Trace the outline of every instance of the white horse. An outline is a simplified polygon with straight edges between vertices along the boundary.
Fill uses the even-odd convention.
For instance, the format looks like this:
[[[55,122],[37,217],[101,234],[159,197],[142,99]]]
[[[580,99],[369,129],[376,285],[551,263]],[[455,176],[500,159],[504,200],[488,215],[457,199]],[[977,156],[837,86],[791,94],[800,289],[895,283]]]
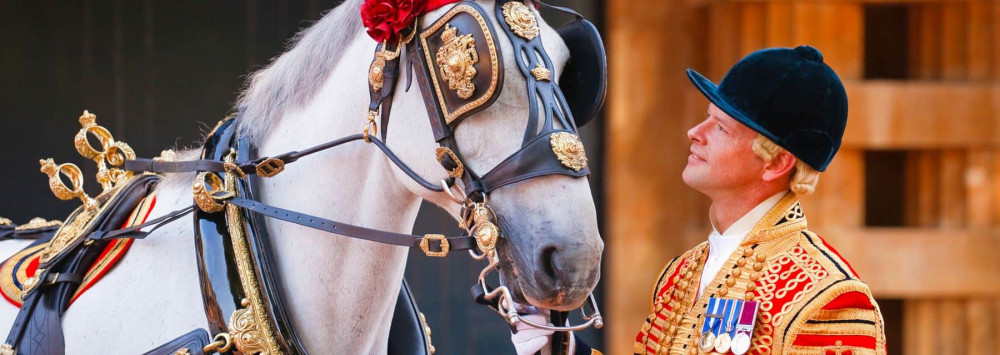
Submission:
[[[263,155],[275,155],[361,132],[368,104],[367,71],[376,43],[364,33],[359,14],[361,0],[348,0],[298,36],[293,46],[268,67],[254,74],[238,102],[243,111],[239,133],[252,137]],[[271,219],[268,228],[288,299],[290,318],[304,346],[313,353],[371,354],[385,352],[394,303],[400,287],[408,249],[333,235]],[[207,328],[195,259],[191,219],[182,218],[135,242],[118,265],[69,307],[62,321],[68,354],[143,353],[195,328]],[[492,193],[489,201],[500,218],[504,238],[499,245],[505,278],[517,300],[552,309],[568,310],[581,305],[597,283],[603,243],[598,232],[595,208],[587,180],[552,174],[507,186]],[[425,190],[394,166],[376,147],[357,142],[302,159],[274,178],[262,179],[261,197],[265,203],[371,228],[404,233],[411,232],[421,199],[431,201],[456,217],[460,208],[444,194]],[[528,114],[524,79],[513,59],[510,41],[500,36],[506,71],[501,96],[491,107],[463,121],[455,136],[468,166],[484,173],[520,148]],[[435,144],[423,100],[416,85],[407,93],[402,84],[398,86],[386,141],[406,163],[433,182],[447,176],[434,157]],[[149,219],[191,205],[193,174],[168,174],[157,190],[157,203]],[[556,65],[556,78],[569,56],[564,43],[552,28],[540,21],[545,47]],[[26,246],[26,241],[0,242],[0,256],[6,257]],[[9,304],[0,306],[0,324],[12,324],[18,310]],[[447,6],[423,16],[421,27],[427,26],[451,7]],[[493,9],[493,1],[482,1],[484,9]],[[500,28],[491,11],[487,11],[495,28]],[[180,159],[194,159],[195,150]]]

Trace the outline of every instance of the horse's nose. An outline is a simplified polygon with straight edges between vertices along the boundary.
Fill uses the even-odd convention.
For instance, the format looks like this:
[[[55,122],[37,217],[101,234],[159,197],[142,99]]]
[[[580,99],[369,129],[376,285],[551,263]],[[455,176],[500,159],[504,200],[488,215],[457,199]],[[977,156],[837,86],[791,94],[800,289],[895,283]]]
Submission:
[[[599,251],[596,259],[591,255],[591,249],[575,243],[561,244],[549,243],[538,249],[537,258],[537,269],[536,278],[542,278],[546,280],[535,280],[545,284],[553,285],[555,289],[580,288],[587,287],[597,269],[592,260],[599,260]]]

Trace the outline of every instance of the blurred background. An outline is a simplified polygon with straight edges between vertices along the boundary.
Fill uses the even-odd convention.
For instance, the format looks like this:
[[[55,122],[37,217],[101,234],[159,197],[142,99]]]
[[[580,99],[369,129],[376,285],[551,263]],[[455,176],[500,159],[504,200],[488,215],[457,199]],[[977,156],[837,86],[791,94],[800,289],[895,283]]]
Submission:
[[[757,48],[813,44],[843,79],[849,95],[850,113],[844,144],[813,195],[802,198],[810,227],[833,244],[871,286],[884,313],[891,354],[1000,354],[1000,178],[1000,0],[656,0],[564,0],[551,3],[577,8],[601,29],[608,50],[610,86],[605,115],[582,133],[594,173],[591,179],[606,244],[602,280],[598,293],[608,324],[603,330],[583,333],[588,342],[610,354],[629,354],[635,333],[648,312],[650,288],[664,263],[708,237],[707,199],[686,187],[680,178],[689,145],[684,132],[703,118],[707,102],[690,84],[683,70],[692,67],[718,82],[731,65]],[[246,75],[282,52],[290,38],[340,1],[264,1],[45,0],[0,2],[0,118],[5,136],[0,142],[0,215],[22,223],[34,216],[62,219],[76,204],[55,200],[37,166],[39,157],[77,163],[91,177],[95,169],[75,153],[71,142],[83,108],[98,114],[98,121],[143,156],[157,156],[161,149],[191,145],[229,111]],[[407,277],[430,324],[438,354],[512,353],[507,328],[492,312],[473,304],[468,291],[481,265],[468,258],[429,259],[415,252],[408,261]],[[415,233],[454,228],[454,223],[435,208],[424,206]],[[570,19],[544,11],[546,21],[555,27]]]

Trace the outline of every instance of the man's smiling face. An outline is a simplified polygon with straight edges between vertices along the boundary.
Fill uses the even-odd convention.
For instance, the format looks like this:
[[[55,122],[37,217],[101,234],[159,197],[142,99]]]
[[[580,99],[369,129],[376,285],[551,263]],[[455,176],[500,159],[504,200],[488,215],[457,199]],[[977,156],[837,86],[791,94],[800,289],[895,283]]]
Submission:
[[[715,192],[736,191],[760,182],[765,162],[752,151],[752,143],[758,134],[734,119],[713,104],[709,104],[707,119],[687,131],[691,144],[686,166],[681,176],[685,183],[696,190],[710,196]]]

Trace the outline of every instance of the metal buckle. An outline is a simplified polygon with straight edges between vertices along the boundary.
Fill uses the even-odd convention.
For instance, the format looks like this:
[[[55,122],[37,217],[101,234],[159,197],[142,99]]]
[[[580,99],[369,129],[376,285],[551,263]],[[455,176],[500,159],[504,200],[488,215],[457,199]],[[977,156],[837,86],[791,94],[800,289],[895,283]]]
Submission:
[[[450,245],[448,241],[444,235],[438,234],[426,234],[421,240],[419,244],[420,247],[425,254],[430,257],[446,257],[450,249]],[[441,251],[437,252],[431,251],[429,247],[429,240],[436,240],[440,241],[441,245]]]
[[[241,170],[239,166],[233,163],[229,162],[224,162],[224,169],[225,169],[227,173],[233,174],[236,178],[242,179],[246,177],[246,174]]]
[[[462,162],[452,150],[446,147],[437,147],[436,150],[436,158],[439,163],[442,163],[442,158],[447,154],[453,162],[457,165],[454,169],[450,170],[446,170],[449,176],[457,179],[461,178],[464,173],[464,167]]]
[[[256,165],[256,172],[258,176],[267,177],[267,178],[272,177],[278,174],[283,171],[285,167],[285,163],[281,160],[276,158],[268,158],[260,163]]]
[[[202,172],[197,175],[193,184],[193,196],[196,203],[200,210],[209,213],[219,212],[224,208],[224,204],[220,202],[235,197],[234,193],[226,190],[223,182],[216,174],[209,172]]]

